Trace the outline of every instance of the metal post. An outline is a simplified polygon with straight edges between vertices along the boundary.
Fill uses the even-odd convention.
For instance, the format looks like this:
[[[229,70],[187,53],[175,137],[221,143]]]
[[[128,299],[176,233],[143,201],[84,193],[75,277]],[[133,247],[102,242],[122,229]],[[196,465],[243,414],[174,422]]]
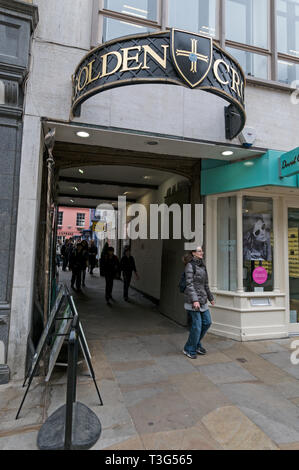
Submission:
[[[65,440],[64,449],[69,451],[72,447],[72,436],[73,414],[73,406],[76,401],[76,391],[77,369],[78,347],[78,317],[75,317],[72,326],[69,337],[68,350],[68,362],[67,385],[66,405],[65,422]]]

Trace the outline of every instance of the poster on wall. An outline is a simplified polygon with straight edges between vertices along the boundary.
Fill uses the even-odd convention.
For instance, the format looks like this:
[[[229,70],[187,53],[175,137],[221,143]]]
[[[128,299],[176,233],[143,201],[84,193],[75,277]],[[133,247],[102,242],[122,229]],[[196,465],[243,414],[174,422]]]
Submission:
[[[244,261],[272,261],[271,239],[272,219],[270,214],[245,214],[243,216],[243,231],[244,235],[243,240],[243,255]]]

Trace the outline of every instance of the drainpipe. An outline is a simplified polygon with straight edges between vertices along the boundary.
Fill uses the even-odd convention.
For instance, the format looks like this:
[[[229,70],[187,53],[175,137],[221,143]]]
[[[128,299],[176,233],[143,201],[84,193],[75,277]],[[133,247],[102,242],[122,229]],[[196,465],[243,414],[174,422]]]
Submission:
[[[47,167],[48,172],[47,179],[47,192],[46,223],[45,246],[45,258],[44,293],[44,326],[46,326],[48,318],[49,312],[50,294],[49,296],[50,278],[50,259],[51,237],[52,228],[53,212],[54,209],[52,203],[52,192],[53,170],[55,163],[53,156],[53,150],[55,143],[55,134],[56,130],[52,128],[45,137],[45,144],[48,150]]]

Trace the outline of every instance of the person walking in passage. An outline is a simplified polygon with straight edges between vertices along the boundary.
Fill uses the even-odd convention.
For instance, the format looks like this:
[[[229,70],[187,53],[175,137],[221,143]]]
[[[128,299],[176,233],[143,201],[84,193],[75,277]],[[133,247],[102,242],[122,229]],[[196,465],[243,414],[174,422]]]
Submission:
[[[130,247],[126,247],[124,251],[124,255],[121,260],[120,265],[120,270],[123,276],[124,286],[123,292],[124,300],[128,302],[129,301],[128,296],[129,289],[132,277],[132,273],[134,272],[137,280],[139,279],[134,258],[131,254]]]
[[[66,271],[66,269],[69,265],[69,260],[72,253],[74,247],[72,239],[71,238],[66,240],[61,249],[61,254],[63,263],[62,270],[65,271]]]
[[[93,275],[93,271],[96,265],[96,257],[98,254],[98,249],[94,242],[94,240],[91,240],[90,245],[88,250],[89,258],[89,272],[92,276]]]
[[[72,272],[71,284],[71,288],[75,290],[75,283],[76,285],[76,289],[79,293],[81,290],[81,286],[82,272],[85,266],[86,269],[86,257],[84,256],[82,244],[78,243],[74,249],[72,250],[69,261],[69,266]]]
[[[208,306],[208,299],[214,307],[215,302],[212,294],[209,289],[207,269],[203,261],[204,253],[202,247],[198,247],[196,250],[191,252],[192,256],[192,260],[186,265],[185,270],[186,286],[185,293],[185,302],[184,306],[186,310],[191,317],[192,321],[188,340],[183,351],[184,355],[192,359],[196,359],[197,354],[203,355],[207,352],[203,347],[201,342],[211,325],[211,318]]]
[[[85,287],[86,270],[88,265],[88,260],[89,256],[88,251],[89,247],[88,246],[88,242],[85,240],[84,239],[81,243],[82,247],[82,254],[85,260],[85,263],[82,269],[82,286]]]
[[[107,250],[107,255],[103,261],[102,269],[103,267],[103,273],[105,277],[106,285],[105,296],[107,304],[110,306],[110,300],[113,300],[112,295],[113,287],[113,283],[115,278],[119,278],[120,274],[120,265],[118,257],[114,253],[114,248],[110,246]]]

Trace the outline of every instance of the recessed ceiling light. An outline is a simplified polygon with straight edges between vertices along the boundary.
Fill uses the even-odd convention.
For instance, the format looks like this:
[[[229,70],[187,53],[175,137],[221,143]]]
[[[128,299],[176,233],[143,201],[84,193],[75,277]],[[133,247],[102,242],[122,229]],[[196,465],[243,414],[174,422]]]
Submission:
[[[149,176],[144,176],[143,179],[148,180],[152,178]]]
[[[80,172],[78,173],[84,174],[84,171],[81,169],[77,170]]]
[[[77,136],[83,138],[87,138],[91,135],[87,132],[84,131],[80,131],[76,133]]]
[[[72,187],[72,189],[78,192],[79,191],[77,187]]]
[[[248,161],[244,163],[244,165],[249,167],[254,165],[254,162],[250,161]]]
[[[73,203],[75,202],[71,199],[70,202]]]
[[[234,152],[232,151],[226,151],[222,152],[222,155],[225,156],[230,156],[234,154]]]

